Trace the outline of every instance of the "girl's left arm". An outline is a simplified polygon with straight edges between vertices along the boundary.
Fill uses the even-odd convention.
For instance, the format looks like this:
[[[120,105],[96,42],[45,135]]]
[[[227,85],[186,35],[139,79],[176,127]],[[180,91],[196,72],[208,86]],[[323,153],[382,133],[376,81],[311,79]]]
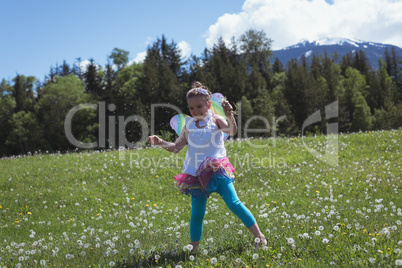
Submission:
[[[225,133],[231,136],[234,136],[237,132],[237,125],[234,117],[231,113],[230,115],[226,115],[227,119],[225,120],[222,116],[216,115],[215,117],[216,123],[221,130]]]
[[[217,115],[215,116],[216,122],[216,123],[221,130],[225,133],[231,136],[234,136],[237,132],[237,124],[235,119],[233,113],[232,114],[233,109],[229,102],[227,100],[226,102],[222,104],[226,117],[226,121],[222,116]]]

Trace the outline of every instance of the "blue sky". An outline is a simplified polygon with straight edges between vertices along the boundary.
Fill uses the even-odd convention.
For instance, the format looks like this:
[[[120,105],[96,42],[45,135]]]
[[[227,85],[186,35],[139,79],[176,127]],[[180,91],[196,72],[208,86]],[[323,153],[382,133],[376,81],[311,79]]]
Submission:
[[[343,37],[390,44],[402,46],[402,36],[400,32],[402,25],[402,0],[396,0],[211,0],[195,1],[163,0],[133,1],[123,0],[110,1],[100,0],[70,1],[30,0],[5,0],[0,2],[0,27],[1,31],[0,54],[0,79],[12,80],[17,74],[32,75],[43,81],[51,66],[60,65],[65,60],[71,65],[79,56],[83,61],[93,58],[99,65],[105,65],[108,56],[115,47],[130,51],[130,61],[142,59],[147,46],[163,35],[171,42],[172,40],[182,48],[184,56],[191,54],[200,56],[204,48],[212,46],[221,35],[228,42],[232,36],[238,37],[246,30],[252,28],[262,30],[273,40],[273,49],[279,49],[296,43],[303,39],[314,40],[324,37]]]
[[[185,41],[191,45],[191,51],[198,56],[206,46],[205,36],[210,25],[214,24],[222,14],[240,12],[244,0],[214,0],[190,1],[168,0],[126,1],[119,0],[115,1],[93,0],[78,1],[22,0],[14,1],[0,1],[0,27],[1,31],[0,56],[0,78],[10,79],[14,78],[16,74],[33,75],[42,81],[52,65],[61,64],[65,60],[70,64],[74,62],[77,57],[84,59],[94,58],[96,62],[102,65],[106,63],[107,57],[115,47],[130,51],[130,59],[134,59],[138,53],[144,52],[149,42],[153,42],[164,34],[167,40],[176,42]]]

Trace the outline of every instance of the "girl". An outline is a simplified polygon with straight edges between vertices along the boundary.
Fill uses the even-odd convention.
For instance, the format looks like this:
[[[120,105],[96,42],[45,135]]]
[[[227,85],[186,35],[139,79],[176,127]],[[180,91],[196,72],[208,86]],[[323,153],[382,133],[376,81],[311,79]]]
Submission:
[[[157,136],[150,136],[149,138],[151,145],[158,145],[170,152],[179,153],[188,143],[188,150],[184,161],[183,172],[175,177],[182,193],[191,195],[192,207],[190,226],[191,243],[195,251],[198,249],[203,227],[203,223],[206,207],[207,199],[212,192],[217,192],[222,198],[230,210],[241,219],[244,224],[263,245],[267,245],[267,241],[261,232],[255,219],[248,209],[242,204],[237,195],[233,184],[234,180],[234,169],[226,155],[226,150],[224,146],[224,133],[232,136],[236,134],[237,130],[237,126],[233,114],[233,109],[229,102],[225,101],[222,105],[227,121],[221,116],[213,114],[211,110],[211,92],[199,82],[195,82],[186,97],[189,109],[192,117],[188,118],[185,126],[176,142],[172,143],[165,141]]]

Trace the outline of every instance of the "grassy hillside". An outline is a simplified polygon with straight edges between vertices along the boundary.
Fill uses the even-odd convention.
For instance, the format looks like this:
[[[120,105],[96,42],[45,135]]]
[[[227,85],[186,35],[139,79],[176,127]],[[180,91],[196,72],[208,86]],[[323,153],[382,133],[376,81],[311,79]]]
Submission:
[[[322,267],[331,265],[335,267],[354,266],[395,266],[402,262],[402,189],[402,130],[394,130],[344,135],[338,136],[338,166],[333,167],[321,161],[308,152],[306,146],[324,154],[327,142],[325,136],[302,138],[284,138],[261,140],[227,141],[228,156],[236,169],[235,186],[240,198],[252,212],[269,241],[268,248],[256,247],[252,235],[226,207],[218,194],[213,194],[208,202],[200,251],[196,253],[185,251],[189,242],[190,198],[179,193],[173,177],[181,171],[185,150],[176,155],[157,148],[132,151],[90,152],[63,155],[47,154],[0,160],[0,267],[103,267],[123,265],[130,267],[210,267],[263,267],[290,266]]]

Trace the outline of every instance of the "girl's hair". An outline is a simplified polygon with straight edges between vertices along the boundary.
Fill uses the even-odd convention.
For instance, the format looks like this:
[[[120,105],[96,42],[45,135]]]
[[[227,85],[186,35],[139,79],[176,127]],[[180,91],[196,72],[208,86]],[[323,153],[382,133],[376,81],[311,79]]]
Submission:
[[[197,81],[192,84],[192,88],[187,92],[186,98],[187,100],[192,97],[197,96],[202,96],[206,101],[210,101],[212,93],[208,90],[208,88],[201,83]]]

